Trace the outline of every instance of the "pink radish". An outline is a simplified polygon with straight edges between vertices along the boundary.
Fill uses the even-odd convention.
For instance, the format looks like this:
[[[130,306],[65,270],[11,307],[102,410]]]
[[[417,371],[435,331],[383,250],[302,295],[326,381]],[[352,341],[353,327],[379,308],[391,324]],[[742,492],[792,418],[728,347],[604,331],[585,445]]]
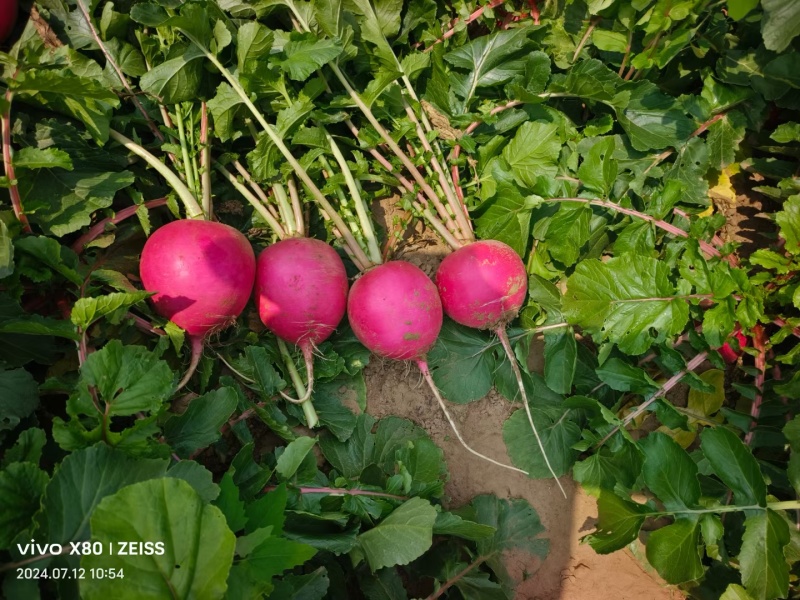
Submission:
[[[524,263],[513,249],[504,243],[494,240],[484,240],[470,243],[458,249],[443,260],[436,273],[436,282],[445,313],[456,322],[472,328],[493,330],[499,337],[516,378],[528,419],[546,464],[565,497],[565,492],[550,463],[532,417],[521,373],[505,328],[518,314],[527,293],[527,275]]]
[[[307,389],[304,397],[297,400],[286,398],[295,402],[303,403],[310,398],[314,382],[313,353],[315,347],[331,335],[343,317],[346,309],[348,285],[347,275],[342,260],[334,249],[322,241],[310,238],[290,238],[271,245],[258,256],[255,289],[255,301],[261,320],[276,336],[299,347],[303,353],[308,377]]]
[[[375,354],[397,360],[418,360],[434,345],[442,324],[442,305],[435,286],[420,268],[406,262],[392,261],[368,270],[354,283],[348,301],[348,315],[351,327],[359,340]]]
[[[523,262],[513,249],[504,243],[493,240],[473,242],[448,255],[441,263],[436,274],[436,282],[445,313],[456,322],[477,329],[497,329],[499,325],[503,327],[517,316],[527,293],[527,274]]]
[[[185,330],[190,339],[192,352],[190,366],[177,389],[183,387],[191,377],[199,362],[204,341],[209,335],[230,325],[242,312],[251,294],[255,277],[255,258],[253,250],[245,236],[232,227],[216,222],[196,220],[180,220],[164,225],[149,237],[142,251],[140,266],[140,275],[145,290],[157,292],[151,299],[157,312]]]
[[[353,285],[350,292],[347,309],[349,321],[357,338],[371,351],[380,356],[397,360],[414,360],[434,394],[451,427],[462,445],[471,453],[496,465],[527,474],[525,471],[498,462],[474,450],[466,444],[456,427],[432,378],[426,359],[426,353],[433,347],[442,325],[443,318],[441,301],[436,287],[422,270],[408,262],[393,261],[368,269]]]
[[[734,364],[743,353],[742,349],[748,345],[748,338],[739,330],[731,336],[737,340],[739,350],[734,350],[732,346],[729,342],[725,342],[718,350],[720,354],[727,364]]]

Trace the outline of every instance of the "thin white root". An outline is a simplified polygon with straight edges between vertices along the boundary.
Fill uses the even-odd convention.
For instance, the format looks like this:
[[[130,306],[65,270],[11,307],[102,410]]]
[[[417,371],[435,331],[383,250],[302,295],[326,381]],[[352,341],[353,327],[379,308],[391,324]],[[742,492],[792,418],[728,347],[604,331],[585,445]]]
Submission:
[[[203,352],[204,341],[203,337],[190,337],[191,349],[191,357],[189,366],[184,376],[178,385],[175,391],[176,392],[183,388],[189,381],[196,370]]]
[[[555,480],[564,497],[567,498],[567,494],[553,468],[550,463],[542,441],[533,420],[528,401],[521,373],[517,361],[510,344],[505,328],[501,326],[497,328],[496,333],[500,339],[518,384],[522,399],[523,404],[528,420],[545,462],[548,469]]]
[[[447,409],[438,389],[435,384],[430,373],[427,363],[424,359],[418,359],[416,363],[426,381],[431,389],[457,438],[462,445],[466,450],[474,455],[500,467],[528,475],[530,474],[523,470],[497,461],[478,452],[470,447],[463,439]]]

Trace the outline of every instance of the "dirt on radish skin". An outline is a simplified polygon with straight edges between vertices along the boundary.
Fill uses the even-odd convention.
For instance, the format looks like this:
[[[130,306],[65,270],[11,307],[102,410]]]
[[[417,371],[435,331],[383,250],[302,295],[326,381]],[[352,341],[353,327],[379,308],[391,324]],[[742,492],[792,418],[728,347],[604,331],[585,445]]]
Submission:
[[[140,263],[140,275],[144,289],[157,293],[150,299],[156,311],[186,331],[191,344],[191,363],[178,387],[184,387],[198,364],[205,338],[211,333],[230,326],[241,313],[249,300],[254,285],[256,264],[254,252],[245,236],[232,227],[217,222],[194,220],[179,220],[162,226],[149,237],[142,251]]]
[[[331,246],[319,240],[308,238],[293,238],[275,243],[264,250],[258,257],[255,290],[255,301],[262,322],[279,337],[286,341],[299,346],[316,345],[328,338],[339,324],[345,313],[347,304],[348,281],[344,265],[340,257]]]
[[[436,283],[445,313],[458,323],[477,329],[494,329],[514,319],[518,313],[527,293],[527,274],[523,262],[514,250],[504,243],[493,240],[484,240],[471,243],[450,254],[443,260],[436,273]]]
[[[353,284],[348,300],[347,311],[350,324],[357,338],[369,349],[380,356],[397,360],[408,360],[421,358],[434,344],[441,328],[443,318],[441,302],[436,287],[423,271],[410,263],[399,261],[392,261],[368,270]]]
[[[193,220],[179,220],[162,226],[149,237],[142,251],[140,265],[140,276],[145,290],[157,292],[151,299],[156,311],[182,328],[192,337],[202,337],[231,323],[241,314],[251,294],[255,278],[255,255],[246,237],[232,227],[216,222]]]

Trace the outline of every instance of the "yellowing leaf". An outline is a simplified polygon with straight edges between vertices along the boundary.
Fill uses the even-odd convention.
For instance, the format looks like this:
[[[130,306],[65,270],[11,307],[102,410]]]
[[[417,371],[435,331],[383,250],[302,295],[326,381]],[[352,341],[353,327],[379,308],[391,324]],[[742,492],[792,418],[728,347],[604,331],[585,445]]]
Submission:
[[[716,369],[711,369],[701,374],[700,378],[707,383],[714,386],[714,391],[709,393],[705,393],[696,389],[690,389],[688,399],[688,407],[691,412],[707,416],[711,416],[720,410],[724,401],[724,372]]]
[[[736,203],[736,193],[732,185],[731,178],[739,172],[740,168],[738,163],[733,163],[721,171],[717,181],[716,185],[710,188],[708,194],[710,199],[715,200],[724,200],[730,203]],[[708,216],[713,213],[713,207],[711,207],[697,216]]]
[[[697,436],[697,430],[688,431],[681,429],[671,429],[661,425],[656,431],[663,433],[670,437],[680,446],[684,449],[688,448],[695,440]],[[690,419],[691,424],[693,420]]]

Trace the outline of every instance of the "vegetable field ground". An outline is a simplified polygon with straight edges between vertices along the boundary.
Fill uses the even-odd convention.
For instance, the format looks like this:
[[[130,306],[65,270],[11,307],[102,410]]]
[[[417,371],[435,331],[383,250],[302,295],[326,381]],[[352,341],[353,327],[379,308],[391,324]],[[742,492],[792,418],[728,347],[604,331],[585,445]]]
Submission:
[[[11,599],[540,600],[616,599],[771,600],[800,597],[800,2],[796,0],[254,0],[0,0],[0,597]]]

